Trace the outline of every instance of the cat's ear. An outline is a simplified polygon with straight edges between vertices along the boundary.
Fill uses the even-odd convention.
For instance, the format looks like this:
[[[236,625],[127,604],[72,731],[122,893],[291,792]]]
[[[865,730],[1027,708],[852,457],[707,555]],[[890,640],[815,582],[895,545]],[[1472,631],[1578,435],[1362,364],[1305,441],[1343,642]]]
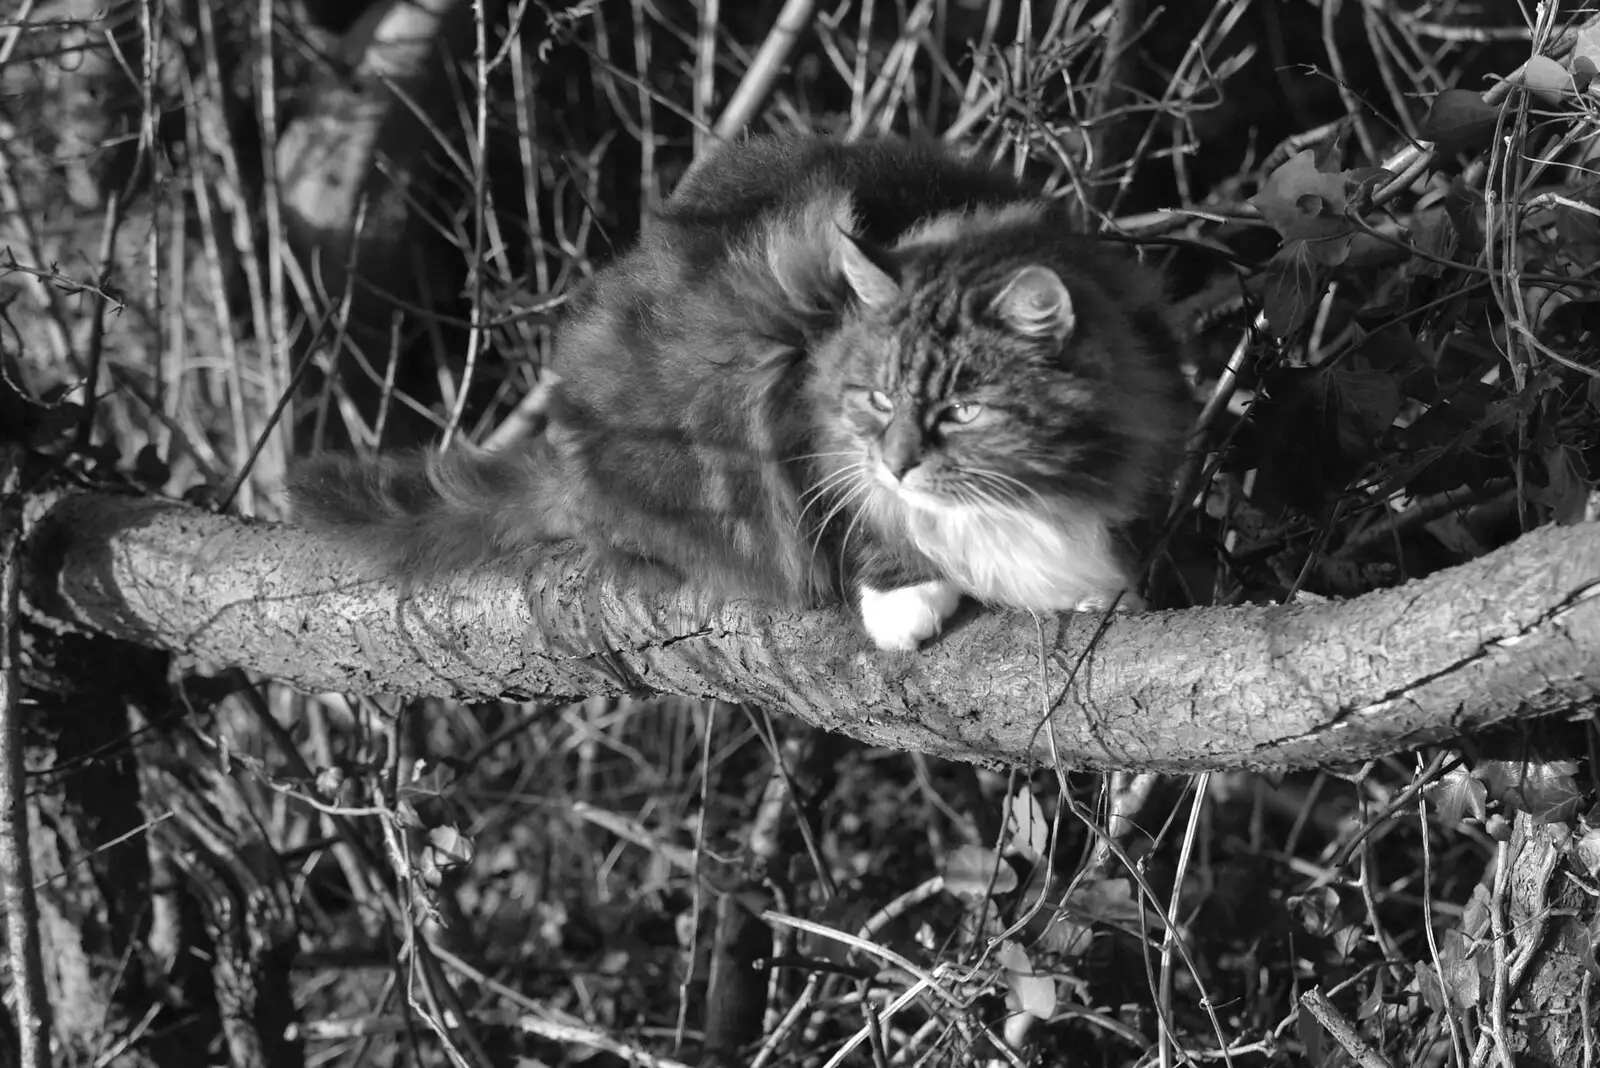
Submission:
[[[1071,295],[1063,281],[1053,270],[1043,266],[1031,265],[1022,268],[1012,275],[993,302],[992,310],[1011,329],[1024,337],[1051,338],[1063,343],[1071,334],[1075,326],[1075,316]]]
[[[840,229],[836,246],[836,256],[839,267],[854,293],[867,307],[881,307],[895,300],[900,294],[900,284],[852,237]]]

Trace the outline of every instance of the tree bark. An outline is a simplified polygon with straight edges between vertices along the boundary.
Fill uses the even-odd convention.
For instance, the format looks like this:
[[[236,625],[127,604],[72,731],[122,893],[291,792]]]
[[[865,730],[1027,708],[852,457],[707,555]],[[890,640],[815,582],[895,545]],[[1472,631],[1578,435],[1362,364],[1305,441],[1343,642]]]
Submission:
[[[622,692],[659,692],[758,703],[874,744],[993,764],[1059,761],[1085,767],[1174,771],[1315,765],[1369,758],[1519,717],[1579,711],[1600,694],[1600,523],[1539,529],[1494,554],[1427,578],[1344,602],[1118,615],[1089,650],[1100,618],[1084,614],[1040,619],[968,606],[941,638],[917,654],[878,653],[843,609],[792,613],[745,601],[718,605],[690,591],[653,593],[621,585],[586,567],[582,551],[570,544],[551,545],[505,573],[482,573],[406,593],[339,546],[299,529],[242,521],[159,500],[80,493],[34,509],[26,592],[34,608],[55,620],[213,662],[244,667],[307,690],[442,696],[466,700],[551,698]]]

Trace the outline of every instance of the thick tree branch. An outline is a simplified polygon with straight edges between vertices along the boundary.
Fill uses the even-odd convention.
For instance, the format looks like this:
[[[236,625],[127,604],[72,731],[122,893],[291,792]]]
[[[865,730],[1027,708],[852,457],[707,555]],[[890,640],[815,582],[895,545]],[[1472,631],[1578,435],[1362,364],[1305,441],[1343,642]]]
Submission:
[[[689,593],[649,594],[589,573],[577,548],[560,544],[527,559],[525,575],[477,575],[401,597],[394,583],[363,577],[362,561],[302,530],[235,520],[164,501],[85,494],[61,499],[32,527],[28,593],[33,608],[50,618],[210,661],[241,666],[309,690],[449,696],[463,699],[552,697],[646,690],[758,703],[870,742],[957,758],[1001,763],[1051,759],[1051,740],[1035,728],[1048,705],[1059,758],[1077,765],[1164,770],[1309,765],[1370,757],[1519,716],[1575,711],[1600,695],[1600,524],[1537,530],[1497,553],[1427,579],[1346,602],[1281,608],[1252,607],[1134,615],[1113,620],[1069,688],[1066,676],[1096,630],[1094,618],[1044,619],[970,609],[931,647],[916,655],[877,653],[841,609],[791,614],[744,602],[717,607]]]

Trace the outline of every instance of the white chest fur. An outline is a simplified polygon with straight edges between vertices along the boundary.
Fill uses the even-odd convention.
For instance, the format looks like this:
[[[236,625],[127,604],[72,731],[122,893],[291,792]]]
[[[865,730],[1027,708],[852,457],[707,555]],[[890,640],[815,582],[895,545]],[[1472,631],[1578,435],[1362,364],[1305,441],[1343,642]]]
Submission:
[[[1079,511],[1060,509],[1043,514],[988,503],[981,508],[939,503],[931,507],[910,501],[905,515],[906,529],[916,546],[968,594],[991,604],[1043,612],[1102,607],[1130,584],[1130,577],[1118,554],[1105,517],[1090,509]]]

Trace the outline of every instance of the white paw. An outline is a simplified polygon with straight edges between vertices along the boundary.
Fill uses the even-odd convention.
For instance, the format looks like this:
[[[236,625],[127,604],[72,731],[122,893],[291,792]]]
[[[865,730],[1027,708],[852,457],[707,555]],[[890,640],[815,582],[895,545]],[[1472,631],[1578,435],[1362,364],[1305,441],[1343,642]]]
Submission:
[[[961,596],[961,590],[950,582],[934,581],[882,592],[865,586],[861,587],[861,611],[864,628],[880,650],[915,650],[920,642],[938,633],[944,621],[957,609]]]
[[[1074,607],[1074,611],[1083,612],[1098,612],[1103,613],[1115,597],[1118,590],[1081,599]],[[1115,606],[1118,612],[1142,612],[1147,610],[1147,606],[1143,598],[1130,589],[1122,592],[1122,596]]]

